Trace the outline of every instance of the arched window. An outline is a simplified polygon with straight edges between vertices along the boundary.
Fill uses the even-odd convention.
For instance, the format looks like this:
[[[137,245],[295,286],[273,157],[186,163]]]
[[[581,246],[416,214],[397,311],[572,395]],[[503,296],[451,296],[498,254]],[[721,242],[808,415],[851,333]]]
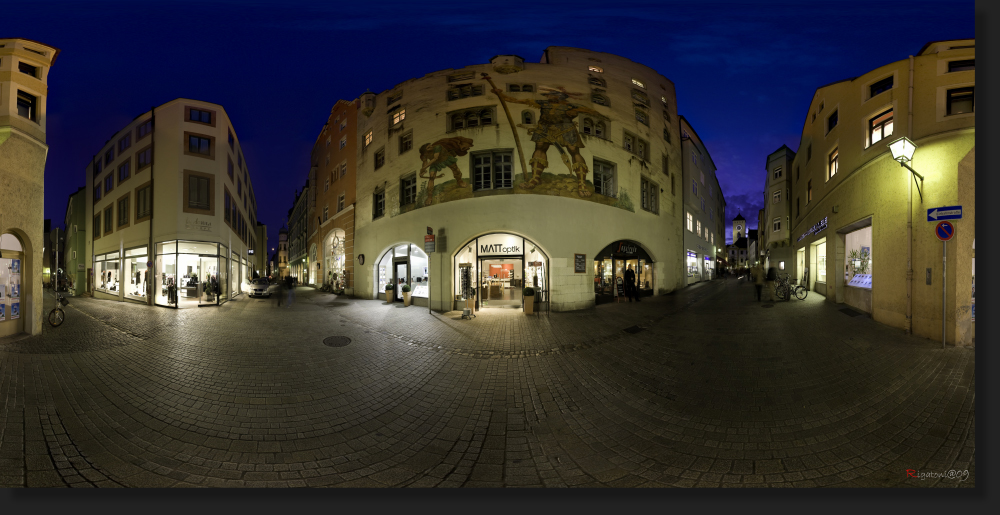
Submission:
[[[598,122],[595,128],[595,135],[599,137],[604,138],[606,133],[606,127],[604,123],[605,122]]]
[[[589,84],[601,87],[606,87],[606,81],[598,77],[594,77],[592,75],[589,79]]]
[[[583,133],[589,135],[594,135],[594,130],[593,121],[588,118],[584,118],[583,123]]]
[[[509,91],[512,92],[520,92],[522,87],[518,84],[510,84],[509,87]]]
[[[460,129],[465,127],[464,118],[463,113],[457,113],[452,116],[452,129]]]
[[[488,125],[492,124],[492,118],[493,118],[491,109],[484,109],[479,113],[479,117],[481,125]]]
[[[600,105],[609,106],[609,100],[603,95],[596,93],[592,94],[592,102]]]
[[[479,122],[480,122],[478,114],[474,112],[469,112],[466,117],[466,123],[468,127],[474,127],[479,126]]]
[[[534,124],[533,118],[533,114],[530,110],[525,110],[521,112],[522,120],[523,125],[530,125]]]

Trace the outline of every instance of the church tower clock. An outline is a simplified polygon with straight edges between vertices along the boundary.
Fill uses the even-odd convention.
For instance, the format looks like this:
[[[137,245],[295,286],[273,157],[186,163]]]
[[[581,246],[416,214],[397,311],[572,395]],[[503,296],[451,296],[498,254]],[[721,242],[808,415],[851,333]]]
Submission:
[[[746,228],[746,221],[740,213],[732,220],[732,228],[733,242],[735,242],[740,238],[746,236],[747,233]]]

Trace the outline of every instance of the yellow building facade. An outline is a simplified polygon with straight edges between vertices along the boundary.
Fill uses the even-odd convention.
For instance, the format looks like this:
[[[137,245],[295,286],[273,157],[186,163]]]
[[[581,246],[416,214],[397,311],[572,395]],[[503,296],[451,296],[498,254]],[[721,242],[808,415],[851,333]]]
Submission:
[[[47,109],[47,77],[60,49],[32,40],[0,38],[0,338],[21,333],[40,334],[43,318],[42,303],[43,256],[48,245],[44,238],[44,173],[48,150],[46,139]]]
[[[871,314],[874,320],[929,338],[942,339],[942,324],[949,344],[968,344],[974,335],[972,312],[975,224],[975,39],[930,42],[914,56],[882,66],[863,75],[818,88],[807,114],[800,145],[792,164],[792,228],[790,237],[795,251],[793,276],[821,296]],[[962,219],[952,220],[956,234],[947,244],[947,290],[943,293],[944,245],[935,235],[936,221],[928,221],[929,212],[944,206],[962,206]],[[906,135],[917,147],[910,166],[925,178],[919,186],[911,173],[892,158],[888,144]]]
[[[355,294],[365,298],[401,298],[403,284],[410,286],[414,303],[440,311],[523,306],[522,288],[532,286],[536,309],[575,310],[624,296],[617,283],[632,269],[639,295],[660,295],[685,285],[680,132],[673,83],[652,69],[619,56],[570,47],[548,47],[539,63],[527,63],[518,56],[500,54],[486,63],[435,72],[402,83],[380,94],[366,93],[359,98],[355,262]]]

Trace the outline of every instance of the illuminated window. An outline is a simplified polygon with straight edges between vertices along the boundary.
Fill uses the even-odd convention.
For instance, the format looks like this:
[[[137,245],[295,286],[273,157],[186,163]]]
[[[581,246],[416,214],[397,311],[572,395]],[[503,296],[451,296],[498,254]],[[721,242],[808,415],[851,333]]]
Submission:
[[[892,135],[893,129],[893,111],[890,109],[869,120],[869,145],[872,145],[886,137]]]
[[[364,134],[363,141],[363,147],[366,148],[372,143],[373,137],[373,132],[374,131],[370,130]],[[341,149],[346,145],[346,135],[341,141]]]
[[[947,106],[946,115],[966,114],[974,112],[974,87],[967,87],[963,88],[953,89],[947,91]]]
[[[603,68],[597,66],[591,65],[589,67],[589,71],[600,73],[602,73],[604,72]]]
[[[634,78],[633,77],[632,82],[633,84],[641,88],[645,89],[645,85],[640,81]]]
[[[838,159],[839,153],[837,148],[829,155],[829,162],[828,166],[829,174],[828,178],[832,178],[839,170]]]
[[[702,228],[700,220],[696,221],[696,233],[699,234],[699,237],[702,233]]]
[[[685,214],[687,215],[687,230],[692,231],[693,231],[693,215],[689,212]]]
[[[400,108],[393,112],[390,117],[391,119],[391,125],[395,125],[401,122],[405,119],[405,108]]]

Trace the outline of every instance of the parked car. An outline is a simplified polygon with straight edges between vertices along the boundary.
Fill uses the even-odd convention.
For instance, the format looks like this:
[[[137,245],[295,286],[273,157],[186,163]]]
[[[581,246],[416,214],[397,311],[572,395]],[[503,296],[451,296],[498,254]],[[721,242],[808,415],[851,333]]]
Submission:
[[[252,297],[256,296],[261,297],[270,297],[269,286],[270,286],[266,278],[258,278],[250,281],[250,287],[249,296]]]

